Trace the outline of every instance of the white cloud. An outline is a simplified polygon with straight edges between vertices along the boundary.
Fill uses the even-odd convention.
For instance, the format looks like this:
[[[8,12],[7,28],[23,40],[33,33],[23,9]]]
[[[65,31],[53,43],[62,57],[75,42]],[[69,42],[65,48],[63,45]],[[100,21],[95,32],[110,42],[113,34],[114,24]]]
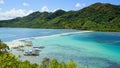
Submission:
[[[11,10],[4,12],[0,12],[0,20],[5,20],[12,19],[18,17],[22,17],[27,15],[33,12],[32,10],[27,11],[22,9],[11,9]]]
[[[43,6],[41,9],[41,12],[49,11],[48,7],[47,6]]]
[[[75,7],[80,7],[80,3],[76,3]]]
[[[24,6],[29,6],[29,4],[24,2],[23,5]]]
[[[52,11],[54,12],[58,10],[60,10],[60,8],[57,8]]]
[[[0,0],[0,4],[4,4],[4,0]]]
[[[76,3],[75,7],[80,8],[86,7],[85,6],[85,4],[83,3]]]

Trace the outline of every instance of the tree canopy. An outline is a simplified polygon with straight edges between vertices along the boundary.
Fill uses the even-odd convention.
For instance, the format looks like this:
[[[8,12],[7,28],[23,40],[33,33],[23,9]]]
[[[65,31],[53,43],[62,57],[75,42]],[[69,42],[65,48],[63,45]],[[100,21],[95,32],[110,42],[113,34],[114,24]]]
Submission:
[[[7,52],[6,50],[10,48],[6,45],[8,44],[3,43],[0,39],[0,54]]]
[[[120,5],[115,5],[104,3],[96,3],[94,4],[93,4],[80,10],[76,11],[69,11],[67,12],[63,10],[58,10],[54,12],[42,12],[36,11],[38,12],[33,12],[33,13],[27,16],[23,17],[19,17],[14,19],[8,20],[4,20],[0,21],[0,27],[19,27],[36,28],[55,28],[70,29],[74,29],[87,30],[104,31],[120,31]]]

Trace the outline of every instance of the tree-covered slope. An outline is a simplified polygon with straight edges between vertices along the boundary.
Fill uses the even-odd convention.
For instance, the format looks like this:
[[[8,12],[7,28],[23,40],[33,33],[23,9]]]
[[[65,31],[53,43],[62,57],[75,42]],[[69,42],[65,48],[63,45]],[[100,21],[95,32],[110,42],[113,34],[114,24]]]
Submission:
[[[75,29],[80,29],[89,30],[106,31],[120,31],[120,5],[116,5],[100,3],[96,3],[94,4],[93,4],[80,10],[76,11],[69,11],[67,12],[63,10],[58,10],[52,13],[53,12],[38,12],[38,11],[31,14],[27,16],[21,18],[17,18],[9,20],[6,20],[0,21],[0,27],[22,27],[39,28],[58,28]]]

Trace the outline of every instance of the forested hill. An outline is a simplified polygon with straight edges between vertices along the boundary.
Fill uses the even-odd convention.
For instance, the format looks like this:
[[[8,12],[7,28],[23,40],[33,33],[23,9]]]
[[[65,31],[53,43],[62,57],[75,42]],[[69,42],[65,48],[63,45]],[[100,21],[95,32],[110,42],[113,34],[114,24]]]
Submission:
[[[20,17],[14,19],[8,20],[4,20],[0,21],[0,27],[19,27],[36,28],[57,28],[74,29],[87,30],[104,31],[120,31],[120,5],[116,5],[101,3],[96,3],[94,4],[93,4],[80,10],[76,11],[67,11],[67,12],[63,10],[58,10],[54,12],[40,12],[38,11],[31,14],[27,16],[23,17],[20,18]]]

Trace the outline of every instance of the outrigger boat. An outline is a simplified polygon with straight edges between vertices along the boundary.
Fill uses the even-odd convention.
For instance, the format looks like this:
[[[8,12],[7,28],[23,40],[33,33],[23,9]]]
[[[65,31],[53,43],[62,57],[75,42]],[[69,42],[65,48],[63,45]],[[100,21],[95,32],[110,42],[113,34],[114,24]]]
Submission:
[[[25,52],[24,55],[25,56],[39,56],[39,50],[37,50],[33,49],[35,50],[30,50]]]
[[[43,49],[45,47],[43,46],[36,46],[34,47],[33,48]]]

